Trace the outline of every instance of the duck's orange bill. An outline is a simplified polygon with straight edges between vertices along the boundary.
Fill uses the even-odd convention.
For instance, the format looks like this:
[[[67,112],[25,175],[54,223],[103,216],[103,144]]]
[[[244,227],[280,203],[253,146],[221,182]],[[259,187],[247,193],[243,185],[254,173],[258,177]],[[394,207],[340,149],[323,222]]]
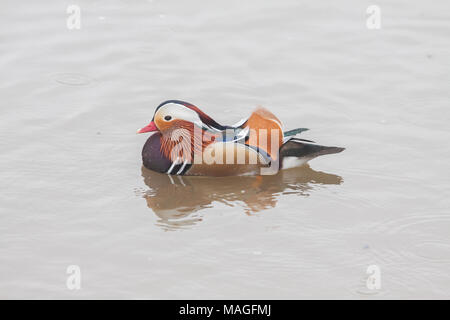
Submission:
[[[151,132],[156,131],[158,130],[154,122],[152,121],[151,120],[150,124],[138,130],[137,131],[138,134],[143,133]]]

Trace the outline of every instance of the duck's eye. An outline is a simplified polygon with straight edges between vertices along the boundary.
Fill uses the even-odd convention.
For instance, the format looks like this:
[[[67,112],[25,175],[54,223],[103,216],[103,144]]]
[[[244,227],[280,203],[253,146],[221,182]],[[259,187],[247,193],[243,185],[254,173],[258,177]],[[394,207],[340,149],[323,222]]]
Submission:
[[[168,115],[163,118],[167,121],[169,121],[173,118],[172,117]]]

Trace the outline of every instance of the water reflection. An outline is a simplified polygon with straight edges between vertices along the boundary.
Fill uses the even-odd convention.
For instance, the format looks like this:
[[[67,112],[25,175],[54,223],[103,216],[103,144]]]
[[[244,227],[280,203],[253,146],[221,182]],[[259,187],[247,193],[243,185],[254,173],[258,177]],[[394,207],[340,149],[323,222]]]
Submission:
[[[147,204],[160,219],[158,223],[168,229],[176,229],[191,226],[202,220],[202,215],[198,213],[203,209],[212,207],[215,201],[231,206],[240,206],[246,214],[252,214],[270,208],[274,208],[281,195],[294,194],[301,196],[308,196],[310,191],[320,185],[341,184],[343,180],[340,176],[316,171],[307,165],[299,168],[280,171],[277,175],[265,176],[206,177],[182,176],[172,176],[151,171],[142,166],[142,174],[145,183],[150,189],[143,194]]]

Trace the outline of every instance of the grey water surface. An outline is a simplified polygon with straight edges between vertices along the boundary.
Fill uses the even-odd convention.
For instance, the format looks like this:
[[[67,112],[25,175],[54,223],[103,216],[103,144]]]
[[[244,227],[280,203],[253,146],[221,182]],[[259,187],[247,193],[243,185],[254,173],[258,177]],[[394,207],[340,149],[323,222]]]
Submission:
[[[151,299],[252,298],[280,299],[317,298],[337,299],[450,298],[450,4],[447,0],[311,1],[173,1],[116,0],[112,1],[23,1],[1,0],[0,11],[0,298],[88,299],[99,298]],[[301,135],[322,144],[346,147],[343,153],[321,157],[301,168],[284,171],[275,176],[218,178],[172,177],[153,173],[141,167],[140,151],[148,136],[134,133],[151,120],[155,106],[166,99],[181,99],[195,104],[222,124],[233,124],[260,105],[272,110],[284,123],[286,129],[306,127],[311,129]],[[368,29],[366,8],[376,3],[381,10],[381,29]],[[69,29],[67,23],[69,5],[77,5],[81,10],[81,29]],[[81,270],[81,289],[69,290],[67,268],[73,264]],[[380,289],[367,284],[369,266],[376,266]]]

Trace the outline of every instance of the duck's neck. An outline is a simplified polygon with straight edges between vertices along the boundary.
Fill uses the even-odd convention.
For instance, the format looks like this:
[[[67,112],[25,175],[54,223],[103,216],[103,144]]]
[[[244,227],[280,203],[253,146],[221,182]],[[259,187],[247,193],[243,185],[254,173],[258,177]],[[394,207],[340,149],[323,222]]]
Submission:
[[[207,146],[215,141],[220,135],[219,133],[215,134],[205,130],[201,129],[195,131],[193,129],[180,129],[162,133],[160,137],[161,152],[166,158],[171,159],[172,162],[179,158],[179,161],[192,163],[193,161],[194,154],[201,155],[203,151]]]

